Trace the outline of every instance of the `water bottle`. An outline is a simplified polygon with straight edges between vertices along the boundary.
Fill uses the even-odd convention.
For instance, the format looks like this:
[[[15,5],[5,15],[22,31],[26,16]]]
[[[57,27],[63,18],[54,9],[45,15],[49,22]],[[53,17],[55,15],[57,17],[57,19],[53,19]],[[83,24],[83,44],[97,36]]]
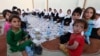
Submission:
[[[47,39],[49,39],[51,32],[50,31],[50,27],[48,25],[47,32]]]
[[[50,21],[51,21],[52,24],[53,22],[53,18],[52,17]]]
[[[30,46],[26,46],[25,49],[25,50],[28,55],[29,56],[33,56],[33,52]]]
[[[63,26],[64,28],[64,19],[59,27],[58,32],[59,35],[63,35],[64,31]]]

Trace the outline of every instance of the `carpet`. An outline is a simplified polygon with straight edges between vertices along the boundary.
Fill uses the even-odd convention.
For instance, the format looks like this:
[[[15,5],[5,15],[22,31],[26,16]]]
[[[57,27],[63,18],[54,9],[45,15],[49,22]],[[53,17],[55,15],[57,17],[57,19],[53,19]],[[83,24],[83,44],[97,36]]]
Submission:
[[[90,45],[85,44],[84,47],[83,53],[85,54],[89,54],[98,53],[99,52],[100,54],[100,40],[96,39],[90,39],[91,43]],[[59,38],[49,41],[47,41],[42,44],[43,48],[47,49],[51,51],[55,51],[59,50]]]
[[[45,41],[47,42],[42,43],[43,48],[53,51],[55,50],[55,51],[59,50],[59,38],[56,38],[56,39],[49,41]]]
[[[6,39],[5,35],[1,35],[0,38],[0,56],[7,56],[7,48],[6,43]]]

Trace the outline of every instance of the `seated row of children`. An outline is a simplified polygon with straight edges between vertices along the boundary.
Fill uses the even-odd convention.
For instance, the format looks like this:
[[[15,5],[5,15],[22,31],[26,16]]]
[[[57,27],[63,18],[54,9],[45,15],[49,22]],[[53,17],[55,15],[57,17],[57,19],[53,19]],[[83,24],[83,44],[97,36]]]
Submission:
[[[71,21],[71,9],[68,9],[67,14],[65,15],[62,10],[61,8],[59,11],[59,13],[55,8],[53,12],[51,8],[50,7],[48,11],[47,12],[44,8],[44,11],[37,11],[39,12],[34,11],[33,14],[34,15],[39,15],[37,16],[41,18],[42,17],[46,19],[51,19],[49,20],[57,21],[57,23],[61,23],[63,21],[67,22],[63,24],[67,26],[68,26]]]
[[[67,55],[72,56],[81,56],[85,42],[86,43],[90,45],[91,44],[90,39],[91,38],[100,39],[100,12],[98,9],[96,12],[95,8],[91,7],[89,7],[84,10],[86,11],[83,11],[83,16],[81,20],[80,17],[82,12],[79,12],[79,10],[77,10],[77,8],[73,11],[72,16],[72,22],[70,24],[70,28],[72,29],[69,29],[68,33],[64,34],[65,35],[60,36],[60,49],[66,53]]]

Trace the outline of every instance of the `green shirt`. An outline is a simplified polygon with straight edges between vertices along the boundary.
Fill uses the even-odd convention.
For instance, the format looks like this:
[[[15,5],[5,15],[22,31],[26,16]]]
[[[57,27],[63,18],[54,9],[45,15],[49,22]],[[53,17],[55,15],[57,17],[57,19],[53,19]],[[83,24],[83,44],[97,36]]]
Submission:
[[[28,40],[23,43],[18,45],[19,41],[22,41],[26,35],[26,31],[25,33],[21,28],[18,32],[15,32],[11,29],[10,29],[7,34],[7,42],[10,47],[10,49],[12,52],[23,51],[24,51],[26,46],[30,46],[32,43],[32,41],[30,40]]]

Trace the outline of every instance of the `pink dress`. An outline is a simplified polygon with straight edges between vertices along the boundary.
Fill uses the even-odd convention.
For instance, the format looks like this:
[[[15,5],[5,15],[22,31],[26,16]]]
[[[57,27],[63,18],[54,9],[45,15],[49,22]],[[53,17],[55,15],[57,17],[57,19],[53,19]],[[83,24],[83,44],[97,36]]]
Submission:
[[[11,26],[9,22],[5,22],[4,29],[4,33],[6,34],[10,28],[10,26]]]

